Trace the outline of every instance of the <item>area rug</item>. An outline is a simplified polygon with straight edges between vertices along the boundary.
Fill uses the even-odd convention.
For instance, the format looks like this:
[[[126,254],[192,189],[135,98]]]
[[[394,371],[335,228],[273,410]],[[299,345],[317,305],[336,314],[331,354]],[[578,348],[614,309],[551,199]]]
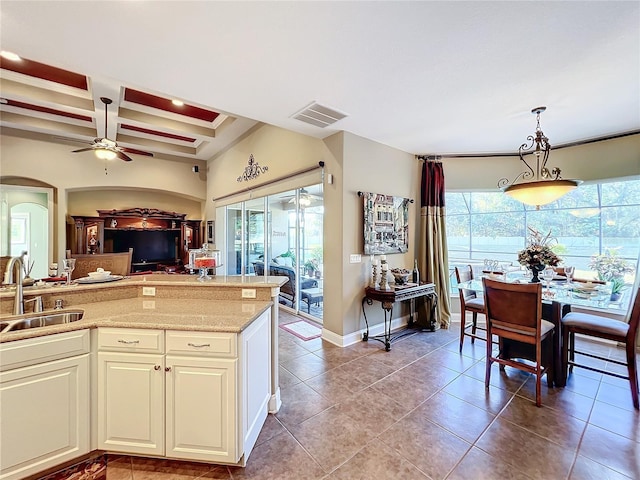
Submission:
[[[316,326],[311,323],[304,320],[299,320],[292,322],[288,323],[279,325],[281,328],[303,340],[311,340],[317,338],[321,336],[322,332],[321,328]]]

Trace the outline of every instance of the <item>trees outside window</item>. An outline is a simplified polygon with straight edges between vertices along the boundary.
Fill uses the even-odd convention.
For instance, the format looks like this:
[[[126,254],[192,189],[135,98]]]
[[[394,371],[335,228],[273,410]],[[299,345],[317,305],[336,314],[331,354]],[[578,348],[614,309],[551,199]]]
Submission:
[[[597,278],[597,273],[589,267],[591,256],[602,254],[613,247],[620,256],[635,267],[640,249],[640,181],[636,178],[604,183],[584,184],[569,194],[550,204],[543,206],[539,210],[522,204],[498,191],[484,192],[446,192],[447,235],[450,270],[455,266],[471,263],[481,264],[486,258],[517,264],[517,252],[523,249],[526,244],[528,226],[545,234],[550,231],[559,244],[554,250],[564,260],[563,264],[576,266],[576,277]],[[636,271],[625,276],[626,283],[633,282]],[[628,302],[629,295],[624,295],[621,307],[626,308],[624,301]]]

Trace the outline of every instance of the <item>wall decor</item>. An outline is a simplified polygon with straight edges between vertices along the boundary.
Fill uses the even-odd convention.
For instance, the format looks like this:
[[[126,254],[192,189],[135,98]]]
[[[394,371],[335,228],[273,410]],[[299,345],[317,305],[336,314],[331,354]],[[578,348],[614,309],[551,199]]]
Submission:
[[[363,197],[364,217],[364,254],[369,255],[403,253],[408,252],[409,232],[409,203],[413,203],[412,199],[388,195],[365,192],[358,192],[359,196]]]
[[[208,221],[207,222],[207,243],[214,244],[215,244],[215,222],[211,220],[210,220]]]
[[[248,161],[248,164],[245,168],[244,172],[237,178],[237,182],[248,181],[257,178],[260,174],[268,171],[268,166],[260,166],[255,160],[253,154],[250,154]]]

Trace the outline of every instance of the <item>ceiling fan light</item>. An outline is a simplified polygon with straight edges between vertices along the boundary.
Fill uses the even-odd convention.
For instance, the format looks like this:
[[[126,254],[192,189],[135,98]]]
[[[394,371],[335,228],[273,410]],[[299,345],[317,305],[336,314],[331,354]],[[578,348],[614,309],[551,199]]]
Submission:
[[[503,188],[504,193],[517,200],[525,204],[537,207],[548,204],[560,198],[576,188],[582,182],[577,180],[569,180],[560,179],[556,180],[528,182],[513,185]]]
[[[20,56],[15,53],[9,51],[5,51],[4,50],[0,51],[0,56],[1,56],[6,59],[12,61],[18,61],[22,60]]]
[[[102,160],[112,160],[116,158],[116,153],[110,150],[104,149],[96,149],[94,152],[97,158],[101,159]]]

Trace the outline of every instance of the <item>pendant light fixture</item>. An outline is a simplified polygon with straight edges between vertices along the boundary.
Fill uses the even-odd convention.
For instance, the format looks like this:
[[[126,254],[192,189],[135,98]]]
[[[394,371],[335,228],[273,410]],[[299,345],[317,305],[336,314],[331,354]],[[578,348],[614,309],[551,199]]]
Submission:
[[[520,158],[528,169],[522,172],[510,184],[507,178],[500,179],[497,186],[502,189],[504,193],[525,204],[535,206],[538,210],[541,205],[545,205],[554,201],[573,190],[582,182],[578,180],[565,180],[560,177],[561,171],[557,166],[550,170],[546,166],[551,148],[548,139],[541,130],[540,123],[540,114],[545,111],[545,106],[533,108],[532,113],[536,114],[537,125],[535,135],[527,136],[527,141],[520,146],[518,153]],[[531,154],[535,157],[535,171],[524,157]]]

